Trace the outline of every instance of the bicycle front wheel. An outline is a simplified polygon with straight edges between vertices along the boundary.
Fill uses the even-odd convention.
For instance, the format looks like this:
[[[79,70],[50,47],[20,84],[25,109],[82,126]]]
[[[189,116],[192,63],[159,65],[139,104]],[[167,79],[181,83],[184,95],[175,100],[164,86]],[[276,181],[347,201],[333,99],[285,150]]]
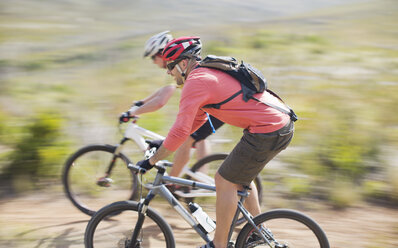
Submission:
[[[65,192],[67,196],[76,207],[82,212],[91,216],[99,209],[106,205],[116,201],[134,199],[138,195],[137,190],[137,183],[138,179],[136,175],[128,170],[127,166],[130,162],[128,158],[122,154],[115,156],[114,154],[116,147],[108,145],[90,145],[80,149],[69,158],[65,163],[62,178]],[[109,171],[112,173],[107,177],[104,176]]]
[[[138,217],[138,203],[131,201],[123,201],[111,204],[101,209],[92,217],[87,226],[84,240],[86,248],[117,247],[127,247],[131,243],[131,239]],[[138,242],[135,247],[139,248],[144,247],[156,247],[175,248],[175,240],[170,226],[157,212],[150,207],[148,207],[142,228],[137,240]]]
[[[311,218],[297,211],[285,209],[276,209],[256,216],[253,220],[257,227],[261,229],[262,233],[268,238],[268,242],[275,244],[280,244],[280,246],[275,246],[275,247],[298,248],[304,248],[308,247],[315,248],[330,248],[329,243],[325,234],[319,225]],[[236,241],[236,248],[251,247],[270,247],[254,230],[253,226],[247,223],[240,232]]]

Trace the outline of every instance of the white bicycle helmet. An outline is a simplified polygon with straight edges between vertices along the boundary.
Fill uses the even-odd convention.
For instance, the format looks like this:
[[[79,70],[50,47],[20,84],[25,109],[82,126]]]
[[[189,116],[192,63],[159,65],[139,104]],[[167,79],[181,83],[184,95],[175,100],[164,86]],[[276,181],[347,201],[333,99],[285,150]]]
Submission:
[[[144,56],[145,57],[149,56],[150,57],[162,52],[167,43],[172,40],[172,35],[168,33],[170,32],[168,31],[164,31],[153,36],[149,39],[147,41],[145,45],[145,49]]]

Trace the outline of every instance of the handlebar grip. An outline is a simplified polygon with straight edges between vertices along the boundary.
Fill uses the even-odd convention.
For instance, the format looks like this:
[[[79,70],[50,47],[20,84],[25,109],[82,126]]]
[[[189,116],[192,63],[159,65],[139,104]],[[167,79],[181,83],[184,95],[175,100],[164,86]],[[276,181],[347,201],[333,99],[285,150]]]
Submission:
[[[134,164],[129,163],[128,166],[127,164],[128,169],[132,170],[134,173],[139,174],[144,174],[146,173],[146,169],[140,167]]]
[[[127,165],[128,169],[132,170],[134,173],[139,174],[144,174],[148,171],[146,169],[142,168],[141,167],[131,163],[130,163]],[[163,166],[166,167],[172,167],[173,163],[170,162],[166,160],[161,160],[156,163],[154,167],[158,169]]]

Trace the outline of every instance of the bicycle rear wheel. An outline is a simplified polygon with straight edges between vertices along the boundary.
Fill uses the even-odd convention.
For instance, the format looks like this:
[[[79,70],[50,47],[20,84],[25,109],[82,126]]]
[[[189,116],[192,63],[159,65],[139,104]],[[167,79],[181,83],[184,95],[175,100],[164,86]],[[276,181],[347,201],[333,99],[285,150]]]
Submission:
[[[127,166],[130,162],[128,158],[124,155],[114,156],[115,146],[105,145],[90,145],[80,149],[69,157],[64,166],[62,178],[65,192],[67,196],[76,207],[85,214],[92,215],[99,209],[104,206],[113,202],[123,200],[135,199],[137,195],[137,183],[138,179],[136,175],[128,170]],[[104,177],[112,161],[114,162],[110,176],[104,181]]]
[[[218,169],[221,165],[222,163],[228,155],[229,154],[221,153],[215,153],[217,154],[212,154],[205,157],[196,162],[191,168],[193,172],[201,174],[207,183],[211,183],[214,184],[214,177]],[[261,205],[262,201],[262,186],[261,179],[260,175],[256,175],[258,176],[254,179],[255,186],[256,185],[258,197],[260,205]],[[238,219],[237,224],[239,225],[246,221],[243,217],[242,217]],[[194,201],[194,198],[191,198],[192,201]]]
[[[315,248],[330,248],[329,243],[325,234],[319,225],[309,217],[297,211],[285,209],[276,209],[256,216],[253,220],[257,227],[262,228],[262,232],[269,240],[269,242],[278,242],[281,246],[279,247],[294,248],[308,247]],[[240,232],[236,241],[236,248],[251,247],[270,247],[266,242],[262,240],[258,234],[254,230],[253,226],[247,223]]]
[[[125,245],[130,242],[138,217],[138,203],[131,201],[123,201],[111,204],[98,211],[90,220],[86,228],[84,241],[86,248],[117,247],[129,247]],[[170,226],[157,212],[150,207],[148,207],[142,229],[138,239],[138,243],[137,248],[146,247],[158,247],[175,248],[175,240]]]

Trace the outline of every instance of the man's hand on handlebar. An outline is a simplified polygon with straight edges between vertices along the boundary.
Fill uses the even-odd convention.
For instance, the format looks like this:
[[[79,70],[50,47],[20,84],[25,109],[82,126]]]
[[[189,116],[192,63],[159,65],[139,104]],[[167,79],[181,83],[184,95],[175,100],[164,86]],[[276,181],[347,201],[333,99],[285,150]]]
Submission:
[[[119,122],[122,123],[128,122],[131,119],[137,119],[138,117],[138,116],[134,114],[137,109],[145,103],[142,101],[134,101],[132,105],[130,109],[130,110],[127,111],[122,113],[119,118]]]
[[[138,119],[138,116],[134,115],[130,115],[130,111],[127,111],[123,113],[119,116],[119,123],[125,123],[129,121],[131,119]]]
[[[130,119],[129,111],[122,113],[119,118],[119,122],[121,123],[128,122]]]
[[[142,160],[136,163],[136,165],[140,167],[143,170],[139,171],[143,174],[144,174],[148,171],[154,167],[154,165],[150,164],[149,159],[144,159],[146,160]]]

